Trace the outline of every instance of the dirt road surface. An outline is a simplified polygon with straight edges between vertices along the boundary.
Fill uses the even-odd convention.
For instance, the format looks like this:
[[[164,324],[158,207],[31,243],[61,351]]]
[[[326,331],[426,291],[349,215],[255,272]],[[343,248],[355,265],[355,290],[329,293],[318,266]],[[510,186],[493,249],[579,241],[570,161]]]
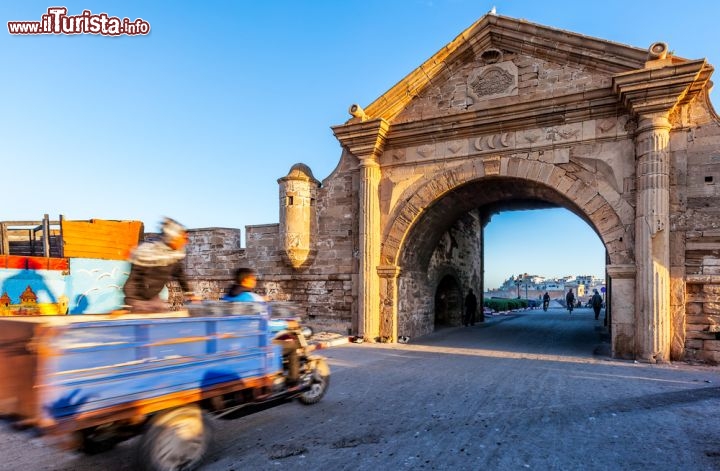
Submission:
[[[203,469],[216,471],[308,469],[337,470],[654,470],[720,470],[720,368],[680,363],[653,365],[609,359],[602,321],[595,321],[590,309],[577,309],[572,316],[557,308],[545,313],[538,310],[495,317],[473,327],[445,329],[407,344],[350,344],[326,350],[333,372],[329,392],[319,404],[307,407],[295,402],[233,421],[217,421],[213,448]],[[136,438],[107,453],[90,457],[58,451],[30,433],[13,431],[5,424],[0,427],[0,470],[134,470]]]

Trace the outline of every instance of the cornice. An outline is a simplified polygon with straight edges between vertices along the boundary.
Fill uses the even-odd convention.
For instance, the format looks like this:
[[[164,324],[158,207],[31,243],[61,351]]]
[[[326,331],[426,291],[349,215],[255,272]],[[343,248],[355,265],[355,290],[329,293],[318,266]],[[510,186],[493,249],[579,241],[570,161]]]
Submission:
[[[647,57],[647,50],[577,33],[571,31],[554,28],[508,17],[498,16],[490,19],[490,33],[492,45],[523,54],[542,57],[589,67],[594,70],[615,73],[642,67]]]
[[[390,127],[389,123],[383,119],[376,119],[372,120],[346,124],[332,127],[333,132],[336,137],[344,148],[360,159],[375,159],[383,152]]]
[[[686,104],[696,97],[707,84],[713,69],[704,59],[662,67],[642,69],[618,74],[613,77],[613,90],[617,93],[625,107],[639,115],[646,115],[658,113],[669,113],[675,106]]]

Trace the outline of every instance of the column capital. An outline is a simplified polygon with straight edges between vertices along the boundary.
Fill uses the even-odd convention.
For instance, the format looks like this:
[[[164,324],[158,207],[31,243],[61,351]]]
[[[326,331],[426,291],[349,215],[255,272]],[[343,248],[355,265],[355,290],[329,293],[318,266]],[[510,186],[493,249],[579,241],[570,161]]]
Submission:
[[[354,155],[363,162],[368,161],[375,161],[383,152],[390,126],[388,122],[381,118],[355,123],[350,123],[333,127],[332,128],[334,134],[344,148]]]
[[[620,279],[624,278],[633,279],[635,278],[637,269],[635,264],[615,264],[613,265],[607,265],[606,269],[609,276],[613,279]]]
[[[617,94],[625,107],[633,113],[641,116],[646,115],[668,114],[675,106],[686,104],[698,95],[701,90],[705,88],[712,73],[712,67],[707,64],[705,59],[652,67],[649,61],[646,68],[617,74],[613,78],[613,89]]]
[[[669,113],[663,112],[657,113],[644,113],[638,115],[637,126],[635,133],[637,135],[644,132],[655,132],[659,131],[668,132],[671,130],[672,126],[669,120]]]
[[[395,265],[381,265],[377,267],[378,275],[382,278],[388,278],[393,279],[397,278],[400,274],[401,270],[399,266]]]

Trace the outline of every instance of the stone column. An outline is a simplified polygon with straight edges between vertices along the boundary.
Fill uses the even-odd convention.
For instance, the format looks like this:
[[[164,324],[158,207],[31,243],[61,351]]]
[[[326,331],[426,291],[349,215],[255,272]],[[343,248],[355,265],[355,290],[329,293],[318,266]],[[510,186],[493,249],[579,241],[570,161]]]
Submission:
[[[671,126],[667,118],[673,110],[689,103],[707,86],[712,69],[704,60],[677,62],[667,54],[667,44],[655,43],[649,48],[647,61],[642,69],[625,72],[613,76],[613,88],[628,111],[638,119],[638,127],[635,134],[636,184],[635,253],[636,268],[635,319],[635,354],[638,359],[650,362],[670,360],[671,333],[670,302],[669,185],[670,165],[669,134]]]
[[[398,278],[400,274],[400,268],[395,265],[384,265],[378,267],[378,273],[380,277],[380,304],[381,308],[380,325],[380,337],[385,338],[391,342],[397,341],[398,335],[397,308],[398,298],[397,294],[398,290]]]
[[[647,362],[670,361],[670,287],[669,220],[669,176],[670,172],[669,151],[669,133],[671,126],[665,114],[640,115],[635,139],[636,149],[636,170],[637,174],[636,197],[635,250],[637,270],[636,283],[636,303],[638,314],[636,329],[638,358]]]
[[[380,261],[380,245],[381,239],[379,189],[381,170],[378,159],[382,154],[389,129],[389,124],[383,118],[358,122],[350,122],[342,126],[333,127],[333,132],[345,148],[359,159],[359,175],[360,179],[358,221],[359,252],[358,321],[359,335],[371,342],[380,336],[380,286],[377,269]]]
[[[380,167],[373,157],[361,158],[359,167],[360,171],[359,210],[359,245],[360,267],[358,307],[360,315],[359,322],[360,335],[368,341],[374,341],[380,334],[379,303],[379,281],[377,272],[380,256],[380,230],[379,197],[378,193],[380,178]]]
[[[612,319],[612,356],[615,358],[634,359],[636,354],[635,331],[635,310],[636,266],[628,264],[615,264],[606,266],[607,273],[610,280],[609,297]]]

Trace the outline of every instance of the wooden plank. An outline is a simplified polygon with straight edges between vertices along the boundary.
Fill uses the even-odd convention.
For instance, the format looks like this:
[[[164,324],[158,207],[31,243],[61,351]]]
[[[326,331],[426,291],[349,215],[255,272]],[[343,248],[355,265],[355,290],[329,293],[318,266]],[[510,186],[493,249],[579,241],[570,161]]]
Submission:
[[[2,221],[9,227],[17,226],[21,226],[40,227],[43,221]],[[50,221],[50,225],[57,225],[60,223],[57,221]]]
[[[43,251],[42,255],[45,257],[50,257],[50,244],[49,240],[50,232],[50,227],[49,216],[45,213],[43,220],[43,229],[42,227],[43,236],[42,240],[43,246]]]
[[[7,227],[6,223],[0,223],[0,240],[2,244],[0,248],[0,253],[5,255],[9,254],[9,243]]]
[[[62,220],[61,230],[63,237],[63,255],[68,258],[95,258],[115,260],[125,260],[133,248],[140,242],[143,231],[143,224],[139,221],[112,221],[95,219],[88,221],[76,221]]]

